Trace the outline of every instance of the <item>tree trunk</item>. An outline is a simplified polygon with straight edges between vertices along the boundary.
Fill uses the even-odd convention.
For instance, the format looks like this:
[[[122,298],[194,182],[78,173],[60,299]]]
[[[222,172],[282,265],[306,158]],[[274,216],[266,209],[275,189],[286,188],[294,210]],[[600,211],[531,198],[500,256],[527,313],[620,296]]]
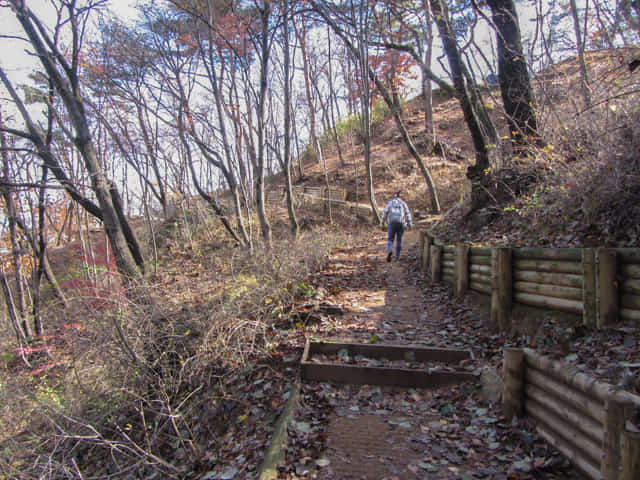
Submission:
[[[2,192],[9,229],[9,233],[14,270],[16,281],[16,291],[18,298],[18,309],[20,317],[23,319],[23,328],[26,335],[30,336],[28,324],[25,317],[26,307],[25,293],[22,282],[23,272],[21,260],[20,247],[16,226],[17,224],[17,212],[13,196],[6,187]],[[9,183],[11,178],[9,160],[9,151],[4,131],[0,131],[0,146],[2,161],[2,175],[5,182]],[[0,110],[0,125],[2,125],[2,115]]]
[[[427,151],[432,152],[436,144],[435,126],[433,121],[432,82],[424,68],[421,68],[421,82],[423,101],[425,112],[425,127],[427,139]],[[433,49],[433,40],[434,38],[432,26],[432,15],[430,5],[428,0],[423,0],[423,5],[426,15],[426,47],[423,54],[423,67],[431,68]]]
[[[376,202],[371,161],[371,137],[370,133],[371,127],[371,104],[369,87],[368,82],[368,31],[368,10],[365,6],[361,6],[357,21],[358,29],[357,37],[358,41],[358,48],[354,50],[358,52],[359,67],[361,80],[359,87],[360,91],[361,113],[361,129],[363,138],[367,188],[370,199],[370,203],[377,224],[381,222],[381,215]]]
[[[362,47],[356,48],[353,44],[330,18],[324,16],[325,20],[329,24],[345,43],[354,56],[358,59],[363,69],[363,77],[368,77],[373,81],[385,102],[390,109],[396,124],[409,151],[414,158],[427,184],[431,201],[431,208],[434,213],[440,213],[440,208],[436,187],[428,169],[421,156],[415,147],[405,126],[402,117],[402,109],[398,98],[393,98],[385,85],[377,76],[375,72],[370,66],[368,62],[368,58]],[[363,90],[367,90],[368,95],[368,85],[363,85]]]
[[[218,83],[218,78],[214,61],[212,48],[210,47],[209,52],[211,83],[213,93],[216,106],[216,110],[219,120],[219,126],[221,140],[227,163],[223,171],[229,185],[233,198],[237,221],[237,227],[245,245],[250,245],[249,237],[244,223],[238,188],[238,184],[232,169],[232,162],[233,157],[226,129],[224,118],[224,110],[222,104],[222,97]],[[211,24],[213,24],[213,18],[211,18]],[[210,43],[212,38],[210,33]]]
[[[139,242],[125,216],[121,196],[114,182],[109,180],[110,188],[111,200],[128,247],[139,269],[144,273],[144,259]]]
[[[33,286],[32,284],[33,298],[32,307],[34,328],[35,334],[41,336],[44,332],[41,313],[41,292],[40,290],[41,280],[45,270],[45,265],[47,261],[46,252],[45,225],[45,189],[41,187],[38,197],[38,229],[39,235],[38,248],[39,254],[37,258],[37,267],[33,273]],[[43,167],[41,184],[46,184],[48,172],[47,168]]]
[[[516,8],[513,0],[487,0],[492,11],[493,21],[497,30],[498,70],[502,98],[509,125],[512,141],[515,146],[537,142],[538,137],[534,95],[523,50]]]
[[[16,336],[18,344],[27,344],[27,334],[22,328],[19,316],[16,310],[9,285],[4,270],[0,264],[0,285],[3,291],[7,308]]]
[[[285,175],[286,197],[287,208],[292,235],[296,237],[299,231],[299,227],[293,203],[293,193],[291,179],[291,76],[290,72],[291,68],[291,64],[289,40],[289,0],[283,0],[283,18],[284,82],[284,149],[283,170]]]
[[[269,40],[269,22],[271,11],[270,1],[265,0],[261,9],[261,38],[260,45],[261,49],[260,76],[260,84],[257,111],[257,120],[258,124],[257,131],[258,140],[257,157],[257,170],[255,173],[255,183],[257,211],[262,233],[263,239],[267,245],[270,245],[272,240],[271,226],[266,215],[265,204],[265,190],[264,186],[265,172],[265,104],[267,89],[268,70],[270,43]]]
[[[570,6],[573,22],[580,69],[581,89],[585,107],[589,107],[591,103],[589,83],[584,56],[584,52],[585,46],[581,32],[579,14],[576,0],[570,0]],[[585,7],[588,8],[588,1]],[[585,29],[587,27],[585,23]]]
[[[414,158],[419,169],[423,176],[427,185],[431,202],[431,209],[434,214],[440,213],[440,206],[436,187],[432,177],[424,161],[414,145],[402,119],[402,109],[399,102],[394,101],[389,95],[388,91],[384,85],[376,76],[372,69],[369,69],[369,75],[375,83],[384,100],[390,108],[397,126],[410,153]]]
[[[344,167],[346,164],[336,126],[336,119],[335,110],[338,109],[338,105],[333,78],[332,64],[333,60],[332,56],[331,41],[329,40],[327,46],[328,65],[327,63],[328,73],[327,77],[329,89],[329,110],[331,127],[330,127],[336,146],[341,167]],[[330,28],[328,25],[327,30],[327,37],[329,38],[330,32]],[[338,119],[339,117],[339,110],[338,112]]]
[[[138,249],[137,242],[129,244],[127,238],[136,239],[132,232],[129,228],[127,237],[123,230],[121,221],[129,226],[120,207],[117,210],[113,200],[114,196],[108,181],[101,169],[87,129],[84,136],[79,134],[75,144],[81,153],[91,180],[92,188],[95,194],[103,214],[103,222],[105,231],[113,252],[116,265],[120,274],[124,276],[125,284],[131,280],[139,278],[141,273],[136,260],[143,262],[142,258],[138,251],[135,259],[130,246]]]
[[[471,181],[472,185],[471,202],[471,209],[476,210],[485,204],[487,200],[484,185],[486,181],[487,171],[490,166],[489,147],[484,136],[478,119],[475,112],[470,93],[465,82],[463,62],[457,45],[455,32],[450,23],[447,5],[441,0],[429,0],[449,64],[453,82],[467,125],[471,134],[475,152],[476,160],[475,164],[468,169],[467,176]]]
[[[306,26],[303,22],[301,29],[298,29],[297,23],[293,22],[294,29],[300,45],[303,68],[303,74],[305,89],[309,112],[310,130],[310,144],[314,153],[316,162],[320,162],[316,149],[317,143],[316,115],[311,86],[311,81],[310,64],[307,47],[306,38]]]

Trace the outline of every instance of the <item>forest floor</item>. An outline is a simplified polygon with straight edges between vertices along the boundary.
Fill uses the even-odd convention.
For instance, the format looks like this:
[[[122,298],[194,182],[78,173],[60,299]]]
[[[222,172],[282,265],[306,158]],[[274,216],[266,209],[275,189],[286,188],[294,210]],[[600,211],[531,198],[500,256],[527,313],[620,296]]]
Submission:
[[[350,342],[414,345],[472,350],[473,359],[464,363],[462,369],[478,374],[478,381],[435,390],[309,382],[303,383],[298,410],[288,429],[290,446],[277,478],[360,479],[515,479],[552,478],[575,479],[582,478],[562,457],[533,432],[530,424],[506,422],[501,412],[499,371],[505,336],[491,334],[486,329],[482,314],[452,300],[446,287],[429,283],[417,270],[417,233],[411,230],[404,236],[405,249],[399,261],[386,262],[386,233],[379,231],[362,238],[359,242],[334,252],[326,269],[318,273],[314,280],[323,293],[323,300],[344,308],[344,314],[323,317],[316,325],[308,325],[305,336],[309,338]],[[349,364],[359,359],[341,358]]]

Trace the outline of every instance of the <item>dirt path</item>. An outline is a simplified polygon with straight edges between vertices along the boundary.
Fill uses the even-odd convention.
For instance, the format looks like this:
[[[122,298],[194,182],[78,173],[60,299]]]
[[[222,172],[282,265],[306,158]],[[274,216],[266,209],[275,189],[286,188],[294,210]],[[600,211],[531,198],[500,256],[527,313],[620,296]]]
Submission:
[[[300,408],[295,419],[289,427],[290,447],[279,478],[402,480],[407,479],[472,479],[477,478],[508,479],[551,478],[580,479],[565,461],[532,433],[527,425],[515,428],[502,420],[499,403],[485,400],[479,382],[435,390],[407,389],[362,385],[345,385],[325,383],[308,383],[303,386]],[[439,347],[470,348],[476,357],[470,369],[478,373],[488,365],[486,351],[490,338],[473,330],[481,322],[473,313],[448,301],[443,287],[431,285],[416,271],[417,233],[410,230],[405,236],[403,253],[399,261],[386,262],[384,233],[380,232],[335,253],[328,268],[319,274],[317,281],[325,290],[325,298],[344,307],[347,313],[339,317],[328,318],[310,329],[312,338],[360,342],[425,345]]]

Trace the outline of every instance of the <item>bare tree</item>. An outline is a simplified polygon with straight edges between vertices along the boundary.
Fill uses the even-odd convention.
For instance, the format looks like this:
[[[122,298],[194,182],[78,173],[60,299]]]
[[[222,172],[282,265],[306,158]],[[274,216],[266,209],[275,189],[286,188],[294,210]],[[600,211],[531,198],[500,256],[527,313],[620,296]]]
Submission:
[[[469,83],[470,77],[466,71],[457,43],[455,32],[451,24],[447,4],[441,0],[430,0],[431,9],[434,16],[448,61],[455,90],[474,144],[476,163],[468,169],[467,175],[472,184],[471,208],[474,210],[484,205],[486,197],[485,190],[487,171],[490,165],[490,144],[487,140],[482,125],[482,118],[477,114],[483,110],[474,85]]]
[[[93,142],[80,82],[79,61],[81,44],[85,23],[91,8],[78,8],[75,2],[68,3],[59,9],[60,14],[55,29],[56,37],[64,26],[68,28],[71,41],[69,58],[63,54],[37,15],[20,0],[8,0],[14,13],[45,72],[61,99],[74,130],[72,136],[75,146],[82,157],[87,173],[91,180],[92,189],[98,201],[98,207],[91,206],[92,213],[97,213],[101,218],[112,249],[118,270],[127,279],[134,279],[140,277],[143,261],[137,241],[122,212],[119,212],[112,196],[114,189],[104,173],[97,156],[95,146]],[[31,140],[45,163],[50,163],[59,168],[36,125],[31,119],[23,103],[2,70],[1,78],[27,125],[27,132],[10,130],[8,132]],[[62,182],[69,190],[74,190],[63,177]],[[60,179],[60,173],[53,170],[54,175]],[[62,17],[62,10],[66,10],[66,18]],[[85,208],[91,204],[83,202]]]
[[[293,201],[293,192],[291,178],[291,111],[292,105],[291,98],[292,68],[290,49],[290,37],[289,22],[292,17],[291,4],[290,0],[282,0],[281,14],[282,22],[282,37],[284,81],[283,89],[284,91],[284,108],[283,129],[284,143],[283,160],[281,165],[285,178],[286,197],[287,207],[292,234],[298,236],[299,226],[295,212]]]
[[[318,9],[318,12],[322,15],[324,19],[334,30],[348,47],[354,57],[357,58],[361,66],[365,69],[363,75],[374,83],[384,100],[390,109],[398,128],[409,151],[414,158],[427,184],[431,201],[431,208],[434,213],[439,213],[440,207],[435,184],[424,161],[414,145],[402,119],[402,111],[399,100],[396,93],[395,99],[387,87],[378,77],[373,69],[369,64],[368,57],[365,59],[362,58],[363,53],[362,49],[357,48],[342,29],[336,23],[324,10]]]

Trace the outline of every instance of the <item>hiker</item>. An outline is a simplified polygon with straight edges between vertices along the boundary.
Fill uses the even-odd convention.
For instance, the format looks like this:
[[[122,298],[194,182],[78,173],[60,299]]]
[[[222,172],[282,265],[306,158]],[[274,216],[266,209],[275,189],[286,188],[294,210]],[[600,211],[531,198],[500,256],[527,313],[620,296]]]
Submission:
[[[413,228],[411,213],[406,203],[401,198],[401,192],[400,190],[395,193],[395,197],[387,204],[384,210],[381,222],[382,226],[387,220],[388,228],[387,262],[391,261],[393,249],[394,237],[396,242],[396,260],[399,259],[402,243],[402,238],[405,228]]]

